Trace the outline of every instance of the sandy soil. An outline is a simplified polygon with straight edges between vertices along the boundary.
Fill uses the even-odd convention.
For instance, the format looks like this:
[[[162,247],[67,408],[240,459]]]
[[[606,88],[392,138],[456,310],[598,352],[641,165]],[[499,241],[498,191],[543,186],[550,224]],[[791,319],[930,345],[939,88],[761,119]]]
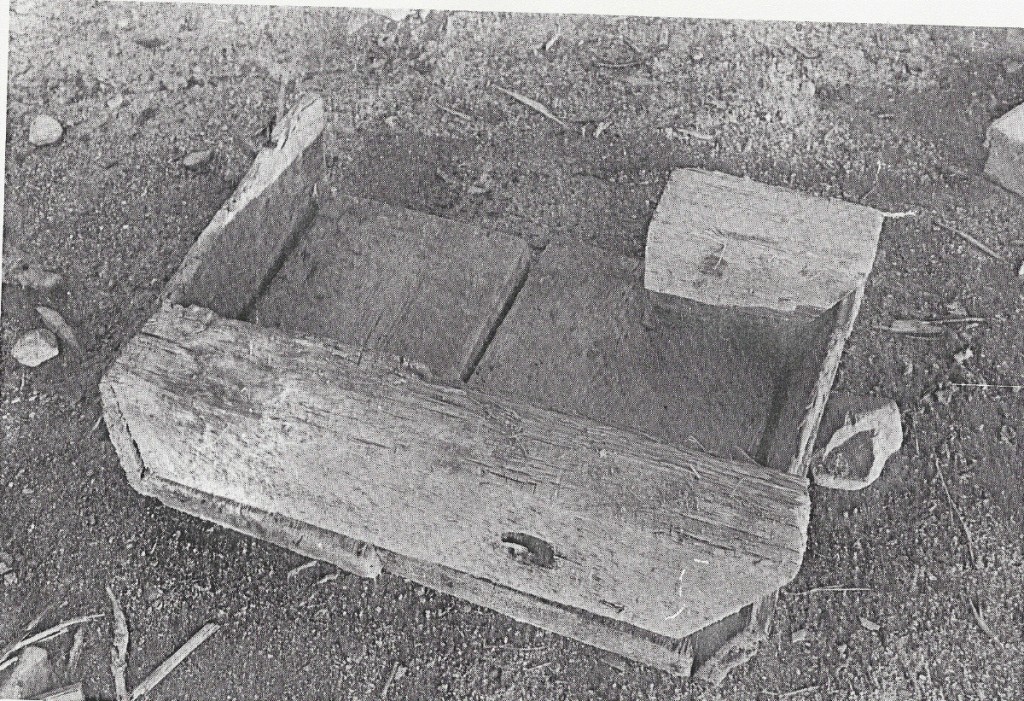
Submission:
[[[386,687],[391,698],[758,698],[945,699],[1011,698],[1024,684],[1024,502],[1023,399],[1012,390],[960,387],[950,383],[1020,384],[1024,378],[1024,283],[1016,274],[1024,255],[1024,201],[983,178],[985,127],[1024,98],[1024,33],[1019,31],[470,14],[422,13],[399,23],[362,11],[12,1],[4,247],[63,275],[62,286],[48,293],[3,283],[0,484],[0,544],[14,571],[0,586],[0,642],[20,637],[23,625],[50,607],[41,624],[108,608],[104,586],[118,592],[133,628],[130,681],[136,681],[209,619],[225,627],[155,691],[153,698],[380,698]],[[371,583],[319,566],[288,578],[300,557],[173,512],[130,491],[99,418],[99,375],[152,310],[159,290],[248,166],[257,132],[275,112],[280,76],[291,76],[289,91],[318,90],[329,100],[331,164],[340,189],[455,219],[509,228],[537,241],[582,241],[639,256],[650,216],[671,168],[697,165],[916,216],[888,220],[867,297],[836,386],[898,401],[906,429],[905,447],[876,485],[858,494],[815,490],[809,552],[799,578],[784,590],[770,642],[720,689],[702,689],[384,575]],[[32,370],[20,367],[8,352],[20,332],[40,326],[35,305],[56,308],[74,328],[83,347]],[[89,624],[80,673],[90,697],[112,698],[108,619]],[[880,330],[894,319],[958,315],[983,316],[982,323],[951,325],[944,336],[920,340]],[[62,142],[45,148],[28,144],[28,122],[45,112],[67,127]],[[509,99],[498,85],[539,100],[570,125],[568,130]],[[996,261],[937,225],[937,221],[974,235],[1007,259]],[[182,166],[184,154],[214,148],[212,163],[197,173]],[[48,646],[59,661],[71,643],[66,635]],[[831,585],[859,591],[810,592]]]

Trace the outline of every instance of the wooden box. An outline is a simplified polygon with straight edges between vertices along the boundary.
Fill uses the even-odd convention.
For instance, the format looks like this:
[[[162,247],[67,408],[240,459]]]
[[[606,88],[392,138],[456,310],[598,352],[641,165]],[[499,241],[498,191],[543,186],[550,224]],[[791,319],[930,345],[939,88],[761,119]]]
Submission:
[[[697,667],[713,678],[752,653],[770,621],[774,593],[796,575],[804,552],[809,512],[806,462],[873,258],[882,218],[872,210],[701,171],[676,171],[651,224],[646,263],[589,247],[553,245],[533,252],[518,238],[333,192],[324,178],[324,103],[309,95],[289,113],[236,192],[203,232],[165,292],[161,306],[106,373],[101,389],[109,431],[134,488],[177,508],[372,578],[385,570],[530,623],[686,677]]]

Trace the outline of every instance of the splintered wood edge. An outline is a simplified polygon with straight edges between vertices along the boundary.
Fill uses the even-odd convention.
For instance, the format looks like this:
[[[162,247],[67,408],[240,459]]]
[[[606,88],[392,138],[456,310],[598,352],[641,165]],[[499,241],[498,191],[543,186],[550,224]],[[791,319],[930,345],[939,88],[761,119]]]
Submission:
[[[303,95],[273,132],[274,144],[261,150],[236,190],[210,222],[190,249],[182,263],[164,289],[162,297],[165,302],[173,304],[181,303],[209,253],[234,219],[266,191],[319,140],[327,123],[323,99],[316,95]],[[282,208],[298,206],[294,201],[284,201],[277,204]],[[289,232],[280,232],[282,238],[288,236]]]
[[[790,475],[807,476],[818,431],[847,340],[850,336],[863,299],[864,292],[863,288],[858,288],[841,301],[838,306],[836,321],[829,336],[826,352],[812,390],[808,406],[800,425],[800,431],[797,447],[787,471]]]

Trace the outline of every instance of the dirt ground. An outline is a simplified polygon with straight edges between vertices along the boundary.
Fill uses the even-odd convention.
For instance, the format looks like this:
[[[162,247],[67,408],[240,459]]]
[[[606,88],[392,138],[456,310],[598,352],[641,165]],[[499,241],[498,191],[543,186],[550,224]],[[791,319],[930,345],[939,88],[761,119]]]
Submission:
[[[43,612],[42,625],[109,608],[104,587],[117,591],[133,631],[129,683],[137,681],[206,621],[224,626],[151,695],[171,699],[390,698],[1010,699],[1024,689],[1024,434],[1024,398],[1014,390],[964,387],[952,383],[1024,383],[1024,280],[1016,275],[1024,255],[1024,201],[983,178],[985,128],[1024,98],[1023,31],[428,12],[398,22],[363,11],[12,0],[4,246],[64,277],[49,293],[4,282],[0,481],[0,545],[13,569],[0,585],[0,643],[21,637],[24,625]],[[131,491],[100,421],[99,376],[153,310],[159,292],[203,227],[249,167],[255,134],[275,111],[281,75],[296,77],[288,91],[319,90],[329,103],[329,157],[338,189],[464,221],[507,228],[537,241],[582,241],[640,256],[647,224],[672,167],[699,166],[914,215],[887,220],[865,302],[836,383],[846,391],[894,398],[902,409],[905,447],[874,486],[856,494],[814,490],[809,551],[799,577],[783,591],[770,641],[718,690],[698,687],[385,575],[369,582],[319,566],[290,577],[297,555],[174,512]],[[84,346],[32,370],[19,366],[9,352],[20,332],[40,326],[38,303],[60,311]],[[112,698],[109,618],[88,624],[80,675],[90,698]],[[958,316],[982,317],[981,322],[950,324],[943,336],[918,339],[880,329],[893,320]],[[66,125],[62,142],[46,148],[29,145],[28,122],[49,113]],[[569,125],[567,129],[508,98],[497,86],[537,99]],[[199,172],[182,167],[184,154],[213,148],[213,160]],[[1006,259],[996,261],[937,223],[974,235]],[[58,661],[72,644],[67,634],[47,645]],[[833,585],[857,591],[812,591]]]

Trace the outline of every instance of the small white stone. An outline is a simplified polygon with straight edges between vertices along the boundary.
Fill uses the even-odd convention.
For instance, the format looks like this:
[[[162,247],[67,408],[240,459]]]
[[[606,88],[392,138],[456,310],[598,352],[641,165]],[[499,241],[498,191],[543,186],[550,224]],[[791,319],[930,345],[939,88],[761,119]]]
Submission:
[[[21,364],[28,367],[36,367],[58,355],[59,351],[57,338],[54,333],[46,329],[34,329],[23,334],[15,343],[12,349],[12,356]]]
[[[188,154],[182,159],[182,163],[186,168],[193,169],[199,169],[207,165],[213,157],[213,149],[207,149]]]
[[[30,126],[29,140],[32,145],[39,146],[43,146],[55,144],[60,140],[63,134],[63,128],[59,122],[51,116],[47,115],[40,115],[34,118]]]

